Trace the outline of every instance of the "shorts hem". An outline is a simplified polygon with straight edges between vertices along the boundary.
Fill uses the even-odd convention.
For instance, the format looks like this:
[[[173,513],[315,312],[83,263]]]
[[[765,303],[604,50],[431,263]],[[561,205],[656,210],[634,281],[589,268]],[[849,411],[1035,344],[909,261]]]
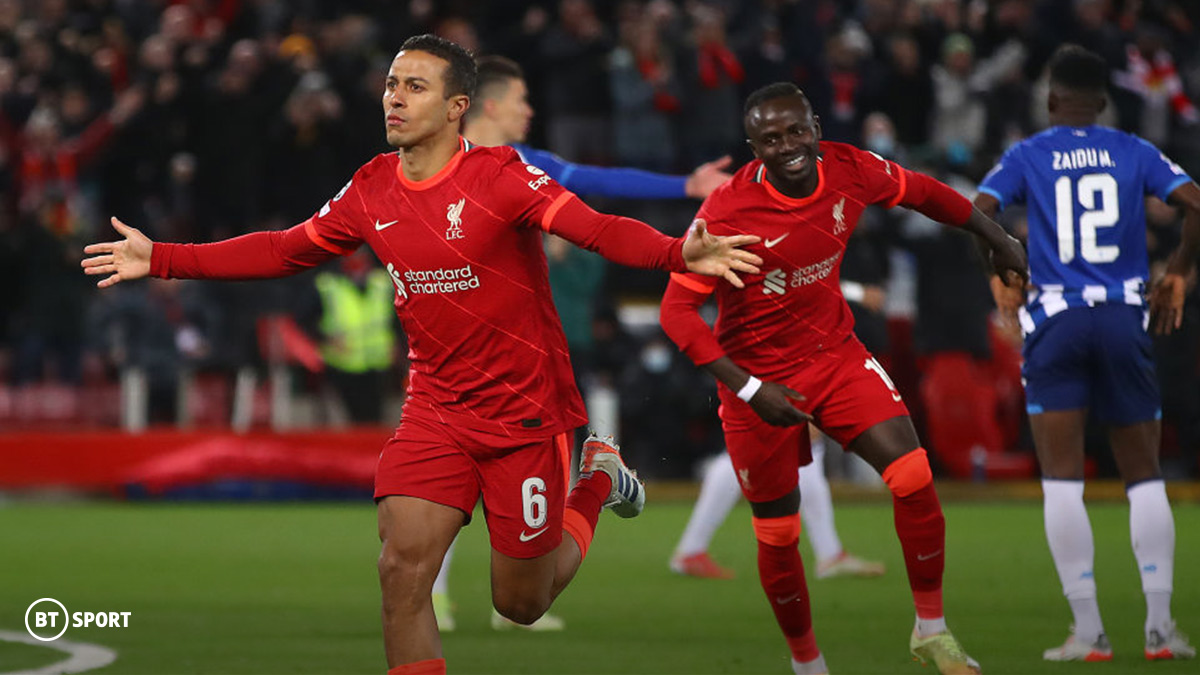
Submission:
[[[508,557],[521,560],[526,560],[539,558],[551,553],[561,545],[563,538],[563,531],[559,529],[557,539],[551,532],[547,532],[545,537],[539,537],[540,545],[535,548],[531,548],[527,545],[520,545],[520,551],[505,545],[499,545],[494,541],[490,542],[492,549]]]

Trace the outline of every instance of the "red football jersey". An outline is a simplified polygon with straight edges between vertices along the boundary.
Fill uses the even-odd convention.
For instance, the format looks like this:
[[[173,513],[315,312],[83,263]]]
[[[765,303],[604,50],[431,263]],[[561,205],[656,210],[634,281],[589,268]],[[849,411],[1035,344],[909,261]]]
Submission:
[[[295,273],[368,244],[391,276],[396,289],[395,307],[410,341],[410,382],[404,414],[513,437],[544,438],[586,424],[585,410],[574,381],[566,340],[553,304],[542,240],[543,231],[554,233],[623,265],[683,271],[682,240],[668,237],[635,220],[595,212],[536,167],[523,163],[511,147],[473,147],[464,140],[460,150],[438,174],[416,183],[403,175],[399,153],[381,154],[358,170],[350,182],[312,218],[284,232],[260,232],[210,244],[154,244],[150,273],[163,277],[223,279],[269,278]]]
[[[524,164],[512,148],[472,147],[458,154],[436,175],[418,183],[404,177],[397,152],[381,155],[358,171],[349,184],[309,221],[310,237],[342,252],[368,242],[392,277],[397,290],[395,305],[409,340],[411,368],[406,415],[433,415],[440,421],[509,434],[546,436],[586,424],[586,412],[574,382],[566,340],[552,300],[542,239],[543,230],[558,231],[553,222],[560,209],[574,196],[535,166]]]
[[[891,207],[901,203],[906,194],[907,172],[896,163],[845,144],[821,141],[817,187],[811,196],[799,200],[782,194],[768,182],[764,165],[755,159],[709,196],[697,214],[716,235],[755,234],[763,241],[746,248],[764,258],[760,275],[743,275],[744,289],[693,274],[674,274],[664,299],[663,328],[699,366],[726,355],[755,376],[775,379],[795,369],[797,363],[844,342],[852,335],[853,317],[839,287],[840,267],[847,242],[863,210],[872,203]],[[694,311],[715,290],[719,313],[713,334]]]

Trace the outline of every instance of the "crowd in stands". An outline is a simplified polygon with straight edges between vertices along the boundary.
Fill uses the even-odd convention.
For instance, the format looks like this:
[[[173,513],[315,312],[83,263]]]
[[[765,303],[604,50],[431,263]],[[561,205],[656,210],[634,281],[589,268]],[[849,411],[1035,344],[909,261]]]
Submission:
[[[310,217],[370,156],[385,151],[380,104],[383,75],[400,42],[414,33],[435,32],[482,54],[505,54],[524,67],[536,113],[530,141],[575,162],[638,167],[677,174],[724,154],[748,161],[740,116],[746,93],[777,79],[796,82],[812,100],[827,140],[849,142],[941,177],[968,194],[1007,145],[1044,127],[1045,61],[1056,46],[1073,41],[1105,56],[1114,71],[1107,123],[1142,134],[1196,177],[1200,169],[1200,3],[1177,0],[551,0],[349,0],[0,0],[0,285],[0,426],[48,420],[116,424],[111,396],[88,405],[84,392],[116,382],[122,369],[136,365],[148,372],[152,403],[169,398],[181,371],[230,375],[264,361],[259,318],[300,312],[313,291],[313,275],[252,286],[154,280],[99,293],[78,268],[84,242],[108,239],[108,216],[117,215],[156,240],[198,242],[291,225]],[[888,363],[915,410],[930,420],[938,410],[921,411],[920,376],[937,354],[961,355],[994,399],[1002,446],[1021,447],[1019,395],[1012,334],[993,324],[990,294],[969,240],[904,211],[867,213],[845,265],[863,340]],[[719,448],[711,389],[654,330],[629,335],[614,308],[631,299],[655,301],[666,282],[663,275],[611,269],[600,288],[588,371],[622,393],[630,443],[642,432],[649,454],[689,457]],[[1155,342],[1164,394],[1168,465],[1194,475],[1200,446],[1200,296],[1193,281],[1182,331]],[[609,203],[602,206],[645,219],[668,233],[681,234],[698,204]],[[1177,214],[1160,202],[1148,208],[1152,257],[1157,264],[1178,238]],[[1020,233],[1018,212],[1004,223]]]

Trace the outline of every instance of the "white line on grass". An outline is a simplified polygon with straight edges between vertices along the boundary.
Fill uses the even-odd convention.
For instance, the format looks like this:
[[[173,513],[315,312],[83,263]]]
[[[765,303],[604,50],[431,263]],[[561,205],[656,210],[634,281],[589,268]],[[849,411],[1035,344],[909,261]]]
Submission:
[[[14,642],[51,648],[64,652],[70,656],[66,659],[37,669],[0,673],[0,675],[63,675],[84,672],[110,665],[117,657],[117,652],[109,648],[93,644],[69,641],[60,639],[52,642],[38,641],[26,633],[0,630],[0,641]]]

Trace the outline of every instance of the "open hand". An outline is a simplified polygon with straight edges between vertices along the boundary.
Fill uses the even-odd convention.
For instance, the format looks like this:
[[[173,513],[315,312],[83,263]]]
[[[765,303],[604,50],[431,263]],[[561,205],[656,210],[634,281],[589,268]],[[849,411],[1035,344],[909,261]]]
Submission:
[[[153,242],[138,230],[128,226],[114,216],[110,223],[125,239],[121,241],[91,244],[85,247],[84,253],[92,256],[81,260],[81,266],[87,275],[108,275],[96,284],[101,288],[106,288],[120,282],[141,278],[149,275],[151,254]]]
[[[999,276],[992,275],[990,279],[991,290],[1003,326],[1008,329],[1019,328],[1018,310],[1023,306],[1025,293],[1023,288],[1008,285],[1001,280]]]
[[[758,416],[770,425],[784,427],[806,424],[813,419],[810,415],[795,407],[795,403],[804,401],[805,397],[792,389],[780,384],[764,380],[760,388],[750,400],[749,404]]]
[[[1183,309],[1186,287],[1186,281],[1183,275],[1168,273],[1157,283],[1150,294],[1149,305],[1151,318],[1150,323],[1154,328],[1154,332],[1161,335],[1169,334],[1181,326],[1183,315]]]
[[[687,178],[685,185],[685,191],[686,195],[693,198],[704,199],[715,189],[730,179],[732,175],[723,170],[731,165],[732,159],[728,154],[718,159],[698,165]]]
[[[706,223],[703,219],[696,219],[690,229],[682,248],[683,257],[689,271],[709,276],[722,277],[738,288],[744,288],[744,284],[735,272],[757,274],[762,261],[760,257],[738,247],[757,243],[762,239],[755,235],[716,236],[708,233]]]

